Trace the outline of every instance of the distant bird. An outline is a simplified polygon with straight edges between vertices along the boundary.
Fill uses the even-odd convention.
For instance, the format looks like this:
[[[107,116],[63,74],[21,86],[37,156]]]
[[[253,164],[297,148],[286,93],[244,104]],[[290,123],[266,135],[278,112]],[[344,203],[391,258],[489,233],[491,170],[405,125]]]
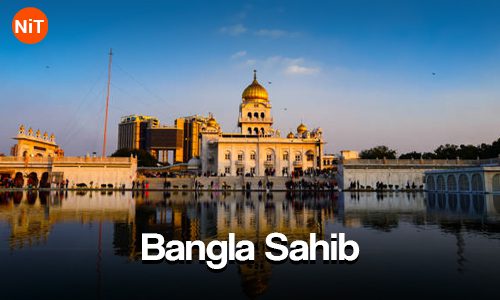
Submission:
[[[270,82],[269,80],[268,84],[272,84],[271,80]]]
[[[287,108],[284,108],[284,111],[287,111]]]
[[[51,67],[47,65],[45,68],[48,69]]]
[[[435,71],[434,73],[433,71],[432,75],[436,75]]]

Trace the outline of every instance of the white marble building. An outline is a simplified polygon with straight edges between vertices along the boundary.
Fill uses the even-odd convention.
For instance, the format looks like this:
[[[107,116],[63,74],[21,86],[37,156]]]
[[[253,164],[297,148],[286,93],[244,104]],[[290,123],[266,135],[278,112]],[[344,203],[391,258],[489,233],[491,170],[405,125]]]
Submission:
[[[271,113],[271,106],[267,91],[258,82],[254,73],[254,80],[243,92],[238,119],[239,133],[223,133],[213,115],[202,130],[201,157],[202,173],[233,176],[248,174],[259,176],[271,175],[278,176],[284,176],[291,175],[293,171],[298,172],[322,168],[322,159],[324,142],[322,138],[322,132],[320,128],[309,131],[304,124],[298,125],[296,134],[291,132],[282,138],[280,131],[273,128],[273,119]]]

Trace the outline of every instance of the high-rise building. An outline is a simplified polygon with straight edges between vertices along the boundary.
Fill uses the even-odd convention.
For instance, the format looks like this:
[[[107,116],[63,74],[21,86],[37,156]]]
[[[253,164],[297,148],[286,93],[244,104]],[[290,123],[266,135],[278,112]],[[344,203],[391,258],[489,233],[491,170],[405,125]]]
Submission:
[[[202,116],[196,115],[178,118],[175,121],[174,126],[169,126],[161,125],[158,119],[154,117],[138,115],[123,116],[119,124],[118,145],[118,149],[142,149],[149,152],[161,162],[180,163],[187,163],[191,158],[200,156],[200,134],[201,130],[207,123],[210,118]]]
[[[210,118],[211,117],[207,117],[196,115],[175,119],[175,123],[176,127],[183,130],[183,162],[188,162],[191,158],[200,156],[200,133],[202,129],[207,123]]]
[[[118,149],[146,149],[146,132],[148,128],[157,128],[159,125],[159,120],[155,117],[139,115],[131,115],[122,117],[119,124],[118,133]]]

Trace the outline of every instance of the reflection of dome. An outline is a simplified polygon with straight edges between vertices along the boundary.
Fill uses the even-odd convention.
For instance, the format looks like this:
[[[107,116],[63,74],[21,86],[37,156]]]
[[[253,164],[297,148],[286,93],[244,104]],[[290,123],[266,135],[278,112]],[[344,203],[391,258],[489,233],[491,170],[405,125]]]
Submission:
[[[254,69],[254,79],[252,83],[243,91],[242,98],[245,100],[254,100],[258,99],[259,100],[263,100],[267,101],[268,99],[268,94],[265,88],[257,82],[256,76],[256,72]]]
[[[306,132],[307,131],[307,127],[302,123],[297,127],[297,133],[302,134]]]
[[[292,139],[290,138],[294,138],[294,134],[291,132],[289,132],[287,136],[287,138]]]
[[[188,164],[188,169],[197,169],[201,167],[201,163],[200,159],[194,157],[190,159],[187,164]]]

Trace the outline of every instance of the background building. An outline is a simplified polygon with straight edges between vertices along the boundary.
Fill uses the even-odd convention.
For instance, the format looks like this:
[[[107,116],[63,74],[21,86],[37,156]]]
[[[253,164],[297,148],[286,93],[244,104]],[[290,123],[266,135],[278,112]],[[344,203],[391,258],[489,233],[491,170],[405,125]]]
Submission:
[[[350,150],[341,150],[341,159],[346,160],[355,159],[359,159],[359,153],[358,151]]]
[[[159,120],[155,117],[140,115],[130,115],[122,117],[118,127],[118,149],[146,149],[146,132],[148,128],[155,128],[159,126]]]
[[[18,133],[14,138],[18,143],[11,148],[11,155],[17,157],[57,157],[64,156],[64,151],[56,144],[55,139],[54,133],[49,136],[47,132],[44,132],[42,136],[40,129],[35,132],[30,127],[27,132],[24,125],[20,125]]]
[[[192,158],[200,157],[200,136],[201,128],[207,124],[209,117],[196,115],[178,118],[175,121],[173,126],[161,125],[157,117],[138,115],[123,116],[119,124],[118,145],[118,149],[140,149],[148,151],[161,162],[167,163],[186,163]]]

